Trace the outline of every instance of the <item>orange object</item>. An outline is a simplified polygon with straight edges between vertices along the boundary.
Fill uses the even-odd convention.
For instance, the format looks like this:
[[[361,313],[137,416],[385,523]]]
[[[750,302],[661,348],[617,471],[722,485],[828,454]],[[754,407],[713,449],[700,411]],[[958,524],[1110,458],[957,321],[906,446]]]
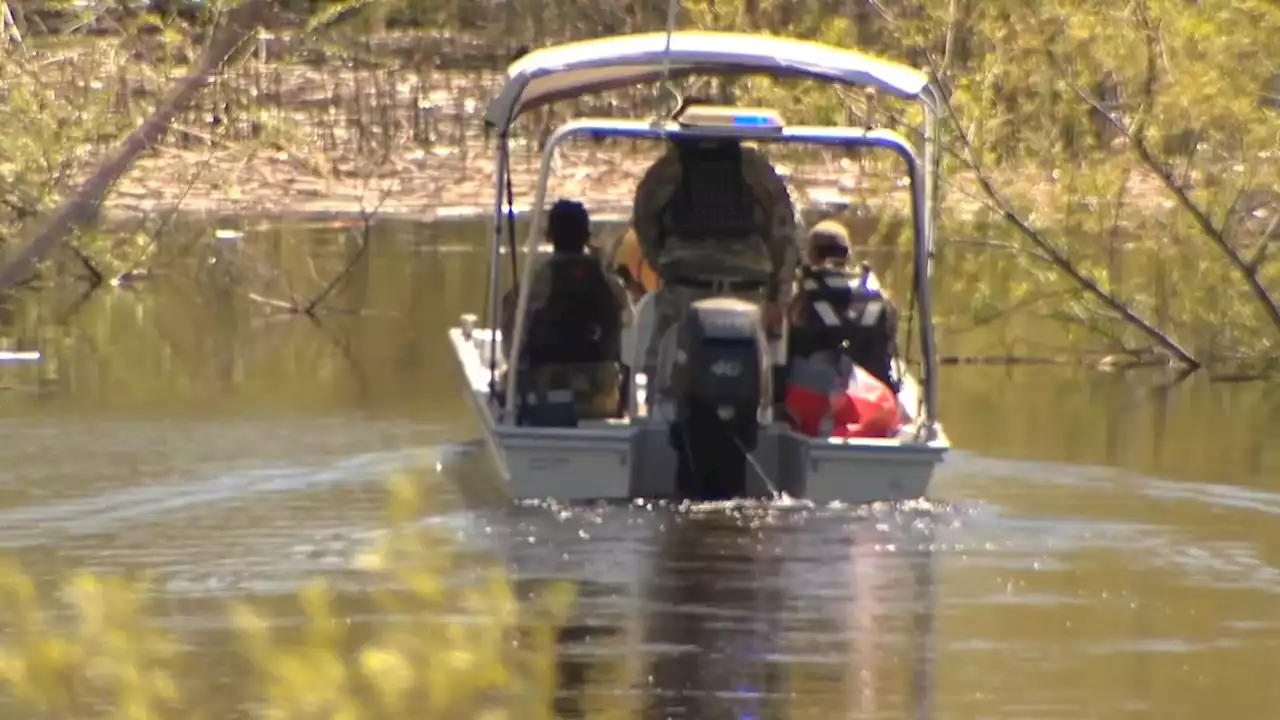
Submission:
[[[646,292],[653,292],[660,286],[661,282],[655,270],[646,260],[636,232],[633,227],[629,227],[622,239],[618,248],[615,260],[616,264],[627,268],[632,278],[641,285]]]
[[[890,388],[861,367],[855,366],[849,387],[829,394],[796,384],[788,386],[785,402],[795,427],[801,433],[810,436],[886,438],[895,435],[901,427],[897,397]]]

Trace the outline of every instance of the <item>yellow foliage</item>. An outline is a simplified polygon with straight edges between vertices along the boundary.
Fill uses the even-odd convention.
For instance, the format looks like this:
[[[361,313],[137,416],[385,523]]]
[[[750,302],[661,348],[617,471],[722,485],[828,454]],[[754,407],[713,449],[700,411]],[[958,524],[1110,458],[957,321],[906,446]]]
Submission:
[[[372,575],[375,628],[359,640],[330,582],[319,576],[297,591],[292,615],[304,623],[296,638],[281,638],[266,615],[247,601],[231,603],[227,617],[259,683],[258,716],[275,719],[454,718],[481,716],[489,719],[549,717],[555,685],[555,636],[576,601],[576,589],[567,582],[549,585],[527,608],[517,602],[507,570],[489,558],[463,557],[449,538],[415,524],[423,511],[418,484],[411,475],[392,478],[388,514],[393,523],[374,551],[361,558],[360,566]],[[174,672],[180,660],[173,637],[155,629],[148,619],[148,584],[83,572],[71,573],[50,593],[41,593],[30,576],[14,563],[0,563],[0,683],[31,713],[47,717],[188,718],[200,712],[185,701]],[[60,597],[71,607],[72,623],[54,613]],[[474,583],[458,583],[463,570],[482,570]]]

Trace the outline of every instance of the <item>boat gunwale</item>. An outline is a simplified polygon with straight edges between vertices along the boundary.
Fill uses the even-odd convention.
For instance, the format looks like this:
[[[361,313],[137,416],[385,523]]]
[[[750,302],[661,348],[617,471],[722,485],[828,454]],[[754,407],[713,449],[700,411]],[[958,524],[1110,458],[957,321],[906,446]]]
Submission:
[[[626,420],[615,423],[567,428],[504,425],[495,421],[488,405],[481,397],[488,392],[487,384],[478,386],[472,381],[467,389],[473,405],[481,412],[486,431],[505,446],[521,448],[527,444],[586,445],[617,445],[629,448],[633,437],[646,425]],[[807,443],[812,460],[845,460],[855,454],[922,456],[943,456],[950,450],[950,444],[939,422],[933,425],[938,435],[930,441],[921,442],[910,437],[892,438],[818,438],[801,435],[780,423],[761,427],[766,430],[789,434]],[[479,349],[473,341],[468,341],[462,327],[449,327],[455,357],[463,367],[463,373],[470,378],[469,363],[486,372]],[[491,337],[497,334],[485,328],[474,328],[472,334]],[[463,347],[471,359],[463,358]]]

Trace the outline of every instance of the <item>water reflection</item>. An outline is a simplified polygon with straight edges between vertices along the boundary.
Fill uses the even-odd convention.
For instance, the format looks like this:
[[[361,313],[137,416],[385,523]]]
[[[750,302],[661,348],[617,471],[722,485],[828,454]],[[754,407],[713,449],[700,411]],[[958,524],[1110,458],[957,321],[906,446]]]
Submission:
[[[675,518],[657,545],[657,563],[644,604],[649,608],[644,624],[644,644],[650,649],[647,666],[649,689],[646,718],[697,717],[751,718],[780,715],[784,702],[779,667],[768,659],[779,655],[783,632],[777,626],[786,602],[782,590],[776,583],[783,566],[775,548],[766,548],[764,534],[731,516],[712,514]]]
[[[951,522],[946,508],[924,505],[869,510],[702,506],[691,509],[525,509],[513,523],[514,564],[520,575],[579,578],[583,597],[573,619],[562,633],[557,710],[565,718],[591,717],[594,708],[655,720],[674,718],[931,718],[935,648],[935,524]]]

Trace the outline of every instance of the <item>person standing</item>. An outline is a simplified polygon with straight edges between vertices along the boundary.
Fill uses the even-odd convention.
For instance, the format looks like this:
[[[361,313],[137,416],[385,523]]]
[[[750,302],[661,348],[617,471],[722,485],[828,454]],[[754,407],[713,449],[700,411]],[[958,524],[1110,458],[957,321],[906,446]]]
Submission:
[[[764,155],[732,138],[682,138],[669,141],[665,153],[650,167],[636,188],[632,222],[645,261],[652,267],[661,284],[654,296],[655,321],[653,334],[645,350],[644,370],[657,381],[650,387],[660,395],[666,381],[664,350],[688,307],[698,299],[722,294],[761,303],[771,336],[780,332],[782,311],[789,299],[796,260],[794,207],[785,184]]]

